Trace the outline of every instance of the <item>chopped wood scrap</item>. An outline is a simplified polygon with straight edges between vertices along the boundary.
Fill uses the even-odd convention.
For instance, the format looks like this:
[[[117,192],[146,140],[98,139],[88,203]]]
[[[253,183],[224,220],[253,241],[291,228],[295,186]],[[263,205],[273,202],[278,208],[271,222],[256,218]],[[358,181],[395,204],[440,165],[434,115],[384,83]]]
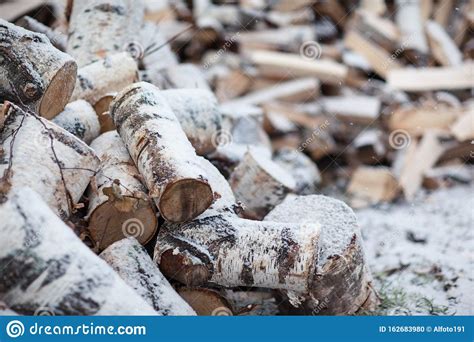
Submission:
[[[319,101],[322,105],[324,111],[329,115],[335,115],[338,119],[350,122],[355,122],[368,125],[377,119],[380,113],[381,103],[377,97],[365,96],[336,96],[332,97],[324,97]]]
[[[450,130],[457,140],[461,142],[470,139],[474,139],[474,108],[470,108],[464,113],[451,125]]]

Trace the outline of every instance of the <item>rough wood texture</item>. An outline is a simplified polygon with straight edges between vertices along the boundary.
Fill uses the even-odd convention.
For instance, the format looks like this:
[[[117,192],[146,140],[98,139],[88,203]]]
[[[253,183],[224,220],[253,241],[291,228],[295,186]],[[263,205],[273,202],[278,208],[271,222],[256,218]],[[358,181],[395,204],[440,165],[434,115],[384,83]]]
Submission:
[[[94,109],[89,103],[83,100],[78,100],[68,104],[60,114],[55,117],[52,121],[59,126],[63,128],[83,141],[88,144],[100,134],[100,126],[98,118]]]
[[[101,99],[111,93],[116,93],[137,80],[138,74],[137,63],[126,51],[118,54],[114,54],[83,67],[78,70],[76,85],[73,93],[71,97],[72,101],[79,99],[83,99],[94,105]]]
[[[161,214],[165,220],[173,222],[182,222],[191,220],[206,210],[211,204],[213,200],[212,190],[200,165],[201,157],[197,156],[181,127],[179,122],[166,100],[155,86],[141,81],[128,87],[117,95],[111,106],[110,111],[117,129],[140,172],[149,191],[149,196],[154,199]]]
[[[69,25],[69,36],[67,50],[68,53],[75,58],[79,67],[83,66],[112,54],[126,50],[129,44],[136,40],[139,35],[141,25],[144,13],[144,2],[139,0],[73,0],[71,15]]]
[[[57,125],[30,112],[26,112],[11,103],[5,103],[3,107],[3,113],[6,117],[3,128],[0,132],[0,143],[3,149],[0,167],[1,180],[5,188],[27,186],[38,192],[55,213],[63,218],[67,218],[73,211],[98,167],[99,161],[94,152],[83,142]]]
[[[222,296],[216,291],[210,289],[202,288],[182,288],[178,290],[179,295],[194,309],[199,316],[233,316],[233,312],[231,304]]]
[[[19,187],[11,190],[0,203],[0,232],[2,236],[0,242],[0,298],[13,310],[21,314],[32,315],[40,311],[46,311],[53,315],[156,315],[155,311],[138,295],[128,286],[121,279],[105,262],[95,255],[75,235],[72,230],[56,216],[33,190]]]
[[[29,31],[0,19],[0,102],[7,100],[25,104],[32,110],[49,119],[60,113],[68,102],[74,88],[77,66],[74,60],[68,55],[56,49],[45,35]]]
[[[133,238],[128,238],[116,242],[103,251],[100,255],[128,285],[134,289],[146,302],[156,310],[158,314],[165,316],[195,316],[196,312],[178,295],[150,258],[145,249]]]
[[[103,250],[114,242],[130,236],[135,237],[140,243],[145,244],[155,235],[158,223],[153,203],[147,194],[146,188],[140,181],[141,177],[120,137],[116,131],[111,131],[103,134],[92,142],[91,147],[97,154],[101,161],[99,170],[92,180],[89,193],[89,203],[88,214],[90,235],[98,250]]]
[[[296,188],[296,182],[290,173],[286,170],[282,168],[268,158],[250,149],[245,155],[243,159],[231,174],[229,181],[232,188],[238,201],[242,202],[245,208],[244,217],[260,220],[276,205],[282,201],[288,193],[294,192]]]

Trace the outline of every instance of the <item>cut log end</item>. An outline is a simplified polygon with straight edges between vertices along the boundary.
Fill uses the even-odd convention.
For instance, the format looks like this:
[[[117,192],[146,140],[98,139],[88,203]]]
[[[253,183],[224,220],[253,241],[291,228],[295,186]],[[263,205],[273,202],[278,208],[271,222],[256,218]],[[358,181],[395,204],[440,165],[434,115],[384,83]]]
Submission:
[[[181,253],[176,253],[171,249],[163,253],[159,262],[159,266],[162,273],[168,277],[174,279],[187,286],[199,286],[206,283],[211,276],[208,269],[205,265],[195,265],[186,258]]]
[[[58,71],[51,81],[43,96],[42,100],[39,107],[39,114],[47,119],[51,119],[53,118],[64,109],[70,98],[74,89],[75,82],[77,71],[77,64],[72,60],[67,60],[64,64]]]
[[[212,190],[209,184],[204,181],[196,179],[181,179],[179,181],[169,184],[164,191],[159,204],[159,210],[164,219],[171,222],[188,222],[202,213],[212,204],[213,198]]]

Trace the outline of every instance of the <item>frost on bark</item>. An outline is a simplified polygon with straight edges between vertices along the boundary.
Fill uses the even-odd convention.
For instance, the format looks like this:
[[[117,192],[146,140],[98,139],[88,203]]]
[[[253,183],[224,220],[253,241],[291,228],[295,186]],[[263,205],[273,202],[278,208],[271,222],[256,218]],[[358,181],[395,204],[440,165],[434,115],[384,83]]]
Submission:
[[[64,219],[68,218],[75,208],[90,181],[90,177],[94,175],[98,167],[99,161],[94,152],[83,142],[62,128],[53,123],[30,112],[24,111],[14,104],[7,102],[3,105],[0,117],[5,116],[5,120],[0,130],[0,144],[2,148],[0,156],[0,170],[2,189],[14,188],[24,186],[30,187],[38,193],[57,215]]]
[[[111,93],[116,93],[137,80],[138,71],[136,62],[128,53],[123,52],[108,56],[95,62],[80,68],[78,72],[75,89],[71,97],[71,101],[79,99],[85,100],[94,105],[104,97]]]
[[[33,190],[19,187],[11,190],[2,200],[0,206],[0,231],[2,238],[0,244],[0,299],[4,301],[10,308],[20,314],[29,315],[41,312],[57,315],[156,315],[155,311],[102,260],[98,257],[77,238],[73,231],[56,216]]]
[[[91,147],[97,154],[101,161],[99,169],[92,181],[89,189],[89,206],[88,210],[89,226],[89,231],[92,239],[95,243],[98,250],[103,250],[114,242],[130,236],[135,237],[140,243],[145,244],[154,236],[158,223],[153,203],[147,194],[147,190],[140,180],[140,175],[120,137],[116,131],[111,131],[103,134],[92,142]]]
[[[100,126],[98,118],[94,109],[89,103],[83,100],[78,100],[68,104],[63,111],[52,120],[56,124],[88,144],[100,134]]]
[[[73,91],[76,77],[77,67],[76,62],[68,55],[56,49],[45,35],[29,31],[8,22],[0,19],[0,102],[7,100],[26,105],[32,110],[49,119],[61,112],[69,100]]]
[[[213,194],[205,173],[201,166],[202,157],[197,156],[194,149],[184,133],[178,120],[164,97],[156,87],[146,82],[139,82],[126,88],[116,96],[110,107],[110,112],[118,131],[138,169],[149,191],[149,196],[154,199],[160,213],[165,220],[173,222],[183,222],[191,220],[206,210],[211,204],[213,200]]]
[[[151,306],[161,315],[166,316],[195,316],[196,312],[181,298],[151,259],[144,248],[133,238],[128,238],[116,242],[103,251],[100,255],[119,275],[127,284],[131,287]]]
[[[141,0],[73,0],[71,15],[69,25],[69,36],[67,50],[68,53],[75,58],[79,67],[83,66],[108,56],[112,54],[126,50],[129,44],[135,41],[138,37],[143,19],[144,11],[144,2]]]

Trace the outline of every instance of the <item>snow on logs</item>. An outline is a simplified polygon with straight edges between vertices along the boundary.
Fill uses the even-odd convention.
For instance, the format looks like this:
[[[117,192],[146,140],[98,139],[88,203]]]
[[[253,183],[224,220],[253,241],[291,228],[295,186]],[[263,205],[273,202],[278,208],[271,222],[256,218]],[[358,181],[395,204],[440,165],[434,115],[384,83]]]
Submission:
[[[12,310],[20,314],[27,315],[46,313],[50,315],[156,315],[155,311],[104,262],[77,238],[73,231],[54,214],[34,191],[28,188],[13,188],[0,200],[0,236],[0,270],[0,299]]]
[[[66,52],[75,58],[79,67],[81,67],[115,53],[126,50],[134,41],[139,35],[144,14],[144,2],[140,0],[82,0],[78,1],[72,1],[72,6],[71,15],[69,23],[69,35],[68,44]]]
[[[63,110],[64,106],[68,103],[74,88],[76,78],[77,66],[72,57],[55,48],[45,35],[29,31],[0,19],[0,102],[8,100],[25,105],[42,116],[51,119]]]
[[[96,172],[99,162],[94,152],[84,143],[64,129],[49,121],[8,102],[4,102],[0,116],[4,118],[3,124],[0,128],[0,144],[1,148],[0,169],[2,188],[5,189],[26,186],[31,188],[41,195],[45,201],[57,215],[64,219],[68,218],[75,208],[90,181],[90,177]]]
[[[92,180],[90,185],[88,214],[89,222],[89,230],[91,237],[99,251],[104,249],[113,243],[126,237],[133,236],[141,243],[145,244],[152,238],[156,231],[158,223],[153,203],[148,196],[146,188],[140,181],[141,177],[118,133],[114,130],[103,134],[92,142],[91,147],[97,154],[101,162],[99,170]]]
[[[211,204],[213,200],[213,192],[202,167],[202,157],[197,156],[194,149],[183,131],[179,122],[165,98],[155,86],[145,82],[139,82],[125,88],[116,96],[110,107],[110,112],[118,131],[138,169],[149,191],[149,196],[153,198],[161,214],[165,220],[173,222],[185,222],[193,219],[205,211]]]
[[[128,238],[116,242],[103,251],[100,255],[118,274],[128,285],[134,289],[137,293],[161,315],[166,316],[195,316],[196,312],[188,305],[184,299],[179,296],[151,259],[144,248],[133,238]]]

